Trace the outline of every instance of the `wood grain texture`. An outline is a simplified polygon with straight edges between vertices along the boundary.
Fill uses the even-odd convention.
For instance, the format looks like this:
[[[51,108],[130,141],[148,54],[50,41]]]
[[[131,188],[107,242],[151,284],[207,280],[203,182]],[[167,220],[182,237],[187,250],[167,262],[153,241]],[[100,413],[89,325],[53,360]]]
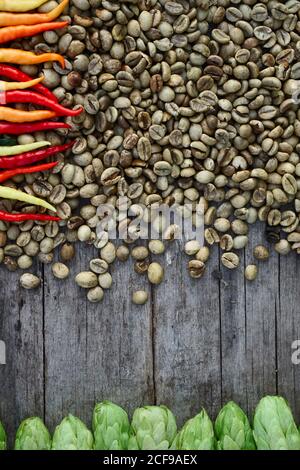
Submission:
[[[154,289],[154,328],[156,402],[165,403],[175,412],[180,424],[184,420],[200,410],[200,406],[205,406],[209,413],[215,414],[220,404],[221,391],[220,368],[220,325],[219,302],[219,282],[212,274],[218,266],[217,249],[213,252],[204,275],[202,279],[191,279],[187,271],[188,257],[182,254],[182,248],[177,241],[167,252],[167,257],[165,280],[162,284]]]
[[[277,393],[277,342],[276,338],[278,306],[279,305],[278,292],[278,256],[275,251],[270,249],[270,259],[264,262],[258,262],[253,255],[253,250],[256,245],[261,244],[270,248],[270,246],[266,241],[262,224],[258,224],[251,228],[251,235],[249,244],[246,250],[246,265],[255,263],[258,267],[258,275],[255,281],[245,283],[246,315],[246,329],[245,333],[246,355],[246,372],[245,377],[246,381],[247,401],[245,405],[249,413],[252,412],[259,399],[265,394],[273,394]]]
[[[6,343],[6,365],[0,365],[0,418],[4,422],[9,438],[10,445],[12,445],[14,434],[21,420],[29,416],[39,415],[43,417],[44,407],[43,373],[44,369],[43,352],[43,306],[42,287],[31,292],[19,288],[19,281],[20,273],[13,273],[2,270],[0,280],[1,297],[0,308],[0,339]],[[41,275],[41,268],[36,264],[33,268],[37,275]]]
[[[220,304],[221,326],[221,347],[222,381],[222,402],[225,403],[230,400],[235,400],[244,406],[247,395],[246,387],[247,383],[246,379],[247,371],[246,342],[246,310],[245,287],[244,271],[245,265],[245,257],[244,250],[239,250],[240,263],[238,268],[233,270],[229,270],[220,263]],[[221,250],[220,257],[224,253]]]
[[[113,288],[105,293],[104,301],[97,304],[92,304],[86,300],[86,290],[77,288],[72,275],[65,282],[54,279],[49,266],[47,269],[45,287],[45,358],[46,362],[45,375],[46,420],[52,430],[67,412],[71,412],[80,417],[88,424],[90,424],[92,410],[96,401],[111,399],[123,405],[130,410],[136,405],[146,402],[153,402],[153,384],[151,318],[151,302],[140,308],[131,304],[131,292],[137,288],[148,288],[145,278],[139,278],[133,269],[132,262],[124,264],[118,262],[112,268]],[[70,268],[74,274],[89,269],[87,260],[97,255],[90,250],[90,258],[83,256],[82,251]]]
[[[114,283],[101,304],[91,305],[86,299],[86,292],[75,285],[74,277],[77,272],[88,269],[88,262],[94,254],[88,248],[77,250],[77,257],[72,263],[70,277],[63,282],[53,278],[50,266],[35,266],[30,270],[44,277],[44,288],[29,292],[20,288],[18,282],[20,273],[8,273],[3,266],[0,271],[2,298],[0,308],[0,340],[5,340],[7,347],[7,365],[0,365],[0,417],[4,422],[11,437],[21,419],[33,414],[44,417],[51,431],[67,412],[75,413],[89,425],[94,402],[107,398],[123,404],[130,412],[141,403],[165,403],[175,412],[179,424],[205,406],[213,418],[223,402],[233,398],[250,413],[261,396],[268,393],[281,393],[288,398],[300,422],[300,365],[291,364],[291,342],[300,338],[299,315],[299,261],[294,252],[285,258],[273,253],[267,262],[260,263],[257,281],[244,283],[243,270],[245,265],[253,262],[253,247],[259,243],[265,243],[262,226],[251,227],[250,244],[242,255],[241,265],[237,271],[228,271],[220,265],[218,250],[213,251],[203,279],[191,280],[187,271],[188,258],[176,242],[160,259],[166,270],[165,281],[158,287],[150,287],[145,276],[135,274],[131,260],[126,263],[117,262],[112,268]],[[132,291],[143,288],[150,292],[150,301],[143,307],[134,306],[131,302]]]
[[[279,265],[280,279],[285,280],[279,286],[279,303],[277,329],[278,387],[278,393],[282,394],[287,398],[291,405],[296,416],[297,421],[300,422],[300,364],[293,364],[292,359],[292,354],[297,351],[291,346],[295,341],[300,340],[300,324],[299,320],[300,308],[300,292],[299,287],[300,269],[300,265],[294,253],[291,253],[287,256],[281,256]],[[297,354],[296,359],[300,360],[300,355]]]

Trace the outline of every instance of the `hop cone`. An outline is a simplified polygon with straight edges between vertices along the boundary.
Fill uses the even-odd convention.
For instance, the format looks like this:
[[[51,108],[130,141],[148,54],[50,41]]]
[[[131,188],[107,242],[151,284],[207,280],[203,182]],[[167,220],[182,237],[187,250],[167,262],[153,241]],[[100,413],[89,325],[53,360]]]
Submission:
[[[139,449],[144,450],[165,450],[169,448],[176,435],[177,428],[175,418],[172,412],[166,406],[145,406],[135,410],[132,421],[132,429],[134,434],[129,441],[129,450],[135,450]]]
[[[93,449],[93,438],[92,434],[81,420],[70,414],[64,418],[60,424],[56,428],[53,437],[52,450],[89,450]]]
[[[247,417],[241,408],[232,401],[226,404],[221,410],[218,415],[215,424],[215,432],[217,440],[217,448],[220,450],[252,450],[256,449],[251,428]]]
[[[0,450],[6,450],[6,434],[3,426],[1,422],[0,423]]]
[[[300,436],[293,418],[292,413],[288,404],[282,397],[274,396],[267,396],[261,399],[256,409],[254,417],[254,429],[253,434],[258,450],[300,450]]]
[[[171,447],[176,450],[213,450],[215,441],[214,434],[213,425],[209,417],[204,409],[201,412],[191,419],[186,422],[183,427],[178,433]]]
[[[15,450],[51,450],[51,437],[49,432],[43,422],[39,417],[32,417],[24,420],[20,425],[16,433],[15,446]]]
[[[128,443],[130,432],[130,425],[127,413],[119,406],[109,401],[103,401],[95,406],[93,414],[93,423],[92,423],[95,441],[94,448],[97,450],[124,450],[128,449]]]

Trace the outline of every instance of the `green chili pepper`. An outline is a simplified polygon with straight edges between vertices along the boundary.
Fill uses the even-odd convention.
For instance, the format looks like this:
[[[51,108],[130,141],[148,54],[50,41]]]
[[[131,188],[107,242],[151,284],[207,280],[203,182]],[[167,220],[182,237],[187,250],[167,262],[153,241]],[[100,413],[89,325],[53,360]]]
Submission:
[[[11,156],[20,154],[25,152],[34,150],[47,146],[51,145],[51,143],[47,141],[39,141],[41,142],[36,142],[27,144],[11,146],[0,146],[0,156]]]
[[[41,199],[23,192],[10,187],[2,186],[0,186],[0,198],[16,200],[43,207],[53,212],[56,212],[56,208],[47,202]]]

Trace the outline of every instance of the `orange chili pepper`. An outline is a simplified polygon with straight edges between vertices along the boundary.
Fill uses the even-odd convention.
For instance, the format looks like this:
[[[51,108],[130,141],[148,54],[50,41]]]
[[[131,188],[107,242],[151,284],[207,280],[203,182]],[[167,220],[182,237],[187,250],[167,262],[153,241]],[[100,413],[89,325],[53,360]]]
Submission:
[[[51,61],[58,61],[63,68],[65,67],[65,62],[64,58],[60,54],[52,53],[45,53],[38,55],[31,52],[17,49],[1,48],[0,51],[0,63],[2,62],[11,64],[30,65],[40,64],[41,63]]]
[[[36,25],[24,26],[11,26],[0,28],[0,44],[26,37],[34,36],[50,30],[62,28],[68,25],[68,21],[63,21],[65,22],[61,22],[45,23]]]
[[[63,0],[58,6],[51,11],[47,13],[16,13],[0,12],[0,27],[10,26],[25,25],[33,25],[37,24],[50,22],[54,20],[60,16],[63,12],[70,0]]]
[[[54,112],[45,110],[23,111],[23,110],[0,106],[0,120],[2,120],[14,123],[19,123],[39,121],[47,119],[53,119],[56,115]]]

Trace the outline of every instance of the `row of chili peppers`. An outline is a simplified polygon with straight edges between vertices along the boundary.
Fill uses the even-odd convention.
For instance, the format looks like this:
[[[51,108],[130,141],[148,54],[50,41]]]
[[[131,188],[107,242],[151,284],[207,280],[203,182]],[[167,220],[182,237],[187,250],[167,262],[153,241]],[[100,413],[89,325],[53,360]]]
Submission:
[[[31,52],[11,48],[0,49],[0,76],[11,81],[0,81],[0,92],[1,104],[29,103],[46,109],[39,109],[31,111],[18,109],[0,105],[0,134],[17,135],[63,128],[70,129],[69,125],[63,122],[49,120],[61,116],[75,116],[81,113],[83,109],[70,110],[60,105],[54,94],[42,84],[43,77],[34,79],[10,64],[29,65],[52,61],[58,61],[63,68],[65,64],[64,59],[61,55],[54,53],[48,53],[37,55]],[[48,13],[27,13],[28,11],[36,9],[48,0],[0,0],[0,44],[67,26],[68,21],[52,22],[61,15],[70,0],[63,0],[58,6]],[[50,142],[44,141],[30,144],[0,147],[0,168],[6,169],[0,173],[1,183],[17,175],[52,170],[58,162],[45,163],[32,166],[27,166],[70,149],[75,142],[71,142],[63,145],[49,147]],[[7,186],[0,186],[0,198],[11,199],[42,207],[56,213],[55,207],[39,198]],[[45,214],[11,213],[0,210],[0,220],[11,222],[21,222],[27,220],[52,221],[59,221],[58,217]]]

